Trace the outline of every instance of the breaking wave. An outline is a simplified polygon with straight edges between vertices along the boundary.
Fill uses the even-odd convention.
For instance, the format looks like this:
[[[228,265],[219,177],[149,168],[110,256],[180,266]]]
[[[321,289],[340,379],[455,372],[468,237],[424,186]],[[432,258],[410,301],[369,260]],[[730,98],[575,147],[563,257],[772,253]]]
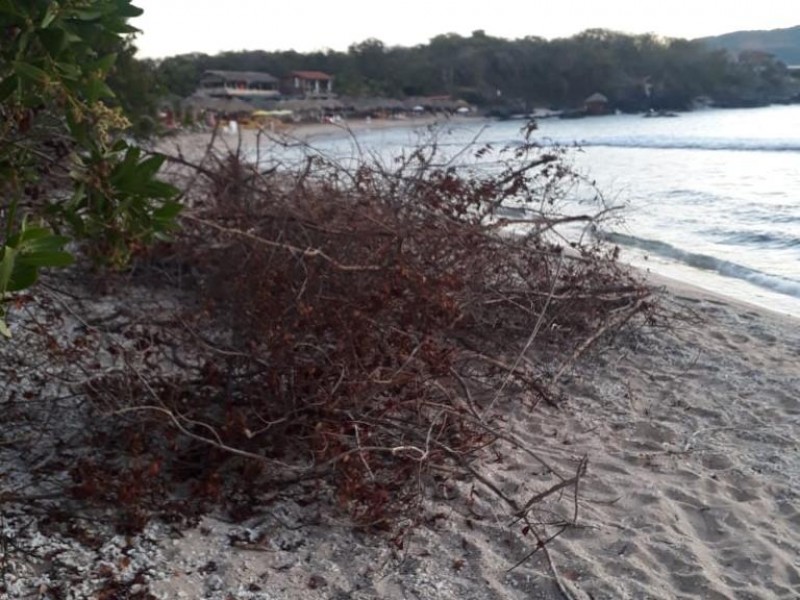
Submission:
[[[620,233],[596,231],[595,235],[607,241],[624,246],[637,248],[656,255],[700,269],[717,273],[721,275],[746,281],[759,287],[793,297],[800,298],[800,281],[776,275],[768,274],[734,262],[698,253],[688,252],[664,242],[646,239]]]
[[[797,138],[783,140],[779,139],[684,138],[669,136],[599,136],[582,139],[576,139],[552,137],[547,138],[547,142],[556,145],[577,145],[581,147],[613,147],[643,149],[671,149],[725,151],[800,152],[800,145]]]

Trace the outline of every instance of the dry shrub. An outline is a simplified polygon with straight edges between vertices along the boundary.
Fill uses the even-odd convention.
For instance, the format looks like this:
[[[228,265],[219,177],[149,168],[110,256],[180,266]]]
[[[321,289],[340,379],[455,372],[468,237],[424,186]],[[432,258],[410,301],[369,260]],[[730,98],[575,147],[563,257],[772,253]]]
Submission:
[[[498,151],[483,146],[472,153],[479,159],[496,152],[500,161],[485,169],[458,166],[454,160],[442,161],[435,145],[422,147],[387,167],[366,159],[348,168],[309,149],[300,167],[262,170],[234,152],[199,170],[194,208],[185,215],[182,235],[170,248],[170,257],[190,274],[199,303],[169,332],[178,377],[139,371],[138,403],[119,405],[119,384],[108,378],[91,382],[92,397],[138,423],[150,416],[146,434],[156,440],[147,447],[164,453],[158,465],[193,463],[194,491],[214,499],[232,488],[249,491],[311,479],[327,479],[357,524],[387,526],[418,503],[426,481],[454,471],[480,476],[470,465],[477,452],[503,435],[502,421],[496,420],[504,390],[527,390],[533,402],[554,400],[554,380],[598,337],[646,309],[647,291],[615,264],[613,252],[558,238],[557,228],[567,222],[592,223],[596,215],[563,216],[558,209],[577,176],[564,166],[559,150],[543,150],[528,138],[518,147]],[[151,457],[140,469],[154,469]],[[508,219],[510,205],[518,218]],[[505,497],[517,510],[523,505]]]

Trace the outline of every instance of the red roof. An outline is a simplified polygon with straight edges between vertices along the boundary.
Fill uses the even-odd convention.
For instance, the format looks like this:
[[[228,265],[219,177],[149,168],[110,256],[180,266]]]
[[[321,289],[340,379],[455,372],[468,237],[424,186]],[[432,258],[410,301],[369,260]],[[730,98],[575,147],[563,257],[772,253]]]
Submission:
[[[292,77],[296,77],[301,79],[318,80],[331,80],[332,76],[320,71],[293,71],[291,74]]]

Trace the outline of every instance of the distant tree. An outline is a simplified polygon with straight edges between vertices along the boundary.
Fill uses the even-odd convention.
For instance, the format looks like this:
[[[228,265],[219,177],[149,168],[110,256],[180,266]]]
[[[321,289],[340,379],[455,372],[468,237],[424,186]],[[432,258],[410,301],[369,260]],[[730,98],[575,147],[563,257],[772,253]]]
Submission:
[[[590,29],[570,38],[547,41],[533,36],[511,41],[491,36],[479,29],[467,37],[452,33],[435,36],[426,44],[408,48],[389,47],[375,38],[352,44],[347,51],[304,54],[293,52],[230,52],[211,57],[204,55],[185,55],[162,60],[156,65],[160,81],[173,93],[185,96],[193,92],[204,68],[267,71],[279,77],[294,69],[319,69],[335,75],[337,92],[348,95],[422,96],[440,94],[455,95],[487,107],[581,106],[587,96],[598,91],[608,96],[614,106],[633,111],[654,108],[687,108],[695,97],[702,95],[718,97],[780,97],[786,94],[788,75],[775,64],[763,71],[748,58],[738,59],[700,43],[648,35],[630,35],[604,29]]]
[[[137,50],[132,36],[117,39],[116,47],[108,50],[116,53],[116,59],[105,80],[115,96],[106,100],[110,106],[119,106],[131,123],[131,131],[137,135],[147,136],[154,133],[155,118],[159,100],[164,94],[164,89],[158,81],[154,65],[151,61],[140,60],[135,57]]]
[[[203,71],[210,68],[211,56],[204,54],[197,53],[180,55],[155,61],[154,66],[159,82],[171,93],[183,97],[191,95],[196,89]]]

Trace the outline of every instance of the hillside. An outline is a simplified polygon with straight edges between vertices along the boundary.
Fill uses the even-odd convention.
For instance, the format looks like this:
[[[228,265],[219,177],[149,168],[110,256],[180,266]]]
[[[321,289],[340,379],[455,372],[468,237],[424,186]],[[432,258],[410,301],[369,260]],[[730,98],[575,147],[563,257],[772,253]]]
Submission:
[[[727,49],[735,53],[745,50],[759,50],[771,53],[788,65],[800,65],[800,25],[790,28],[769,30],[739,31],[712,37],[699,38],[713,47]]]

